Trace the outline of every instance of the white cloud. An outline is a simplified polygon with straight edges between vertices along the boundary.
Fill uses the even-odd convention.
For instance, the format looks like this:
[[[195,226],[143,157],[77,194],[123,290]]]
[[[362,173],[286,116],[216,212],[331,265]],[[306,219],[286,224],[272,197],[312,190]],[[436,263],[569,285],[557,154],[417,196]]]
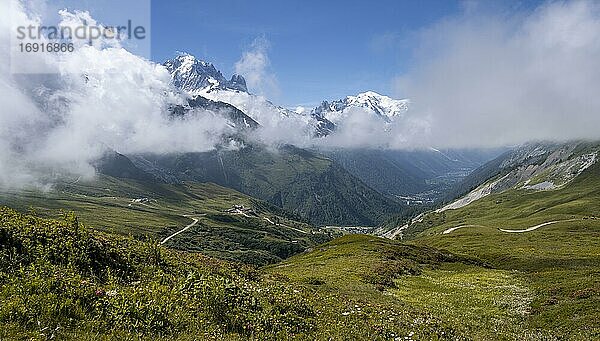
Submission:
[[[268,144],[292,143],[300,146],[409,148],[429,146],[452,147],[506,145],[541,139],[556,140],[579,138],[600,138],[600,39],[600,4],[589,1],[547,3],[530,13],[520,12],[509,16],[482,13],[477,7],[469,6],[461,16],[443,21],[419,33],[418,61],[409,72],[396,78],[397,98],[411,98],[411,107],[406,115],[389,124],[361,109],[352,109],[333,135],[323,139],[312,139],[304,128],[314,123],[306,111],[282,111],[267,101],[278,93],[277,80],[270,70],[268,41],[258,38],[235,65],[236,72],[246,77],[250,90],[262,96],[236,104],[262,124],[255,138]],[[29,63],[33,69],[40,64],[56,73],[47,75],[13,75],[7,62],[0,65],[0,187],[13,187],[46,182],[50,176],[66,174],[91,177],[95,174],[91,164],[109,149],[124,153],[167,152],[196,152],[211,150],[229,128],[221,116],[202,111],[175,120],[167,115],[167,106],[185,101],[169,86],[170,76],[164,68],[132,54],[112,42],[79,49],[60,58],[45,53]],[[39,18],[25,11],[16,0],[0,1],[0,58],[9,61],[11,24],[39,23]],[[66,23],[72,25],[83,18],[92,20],[86,12],[62,12]]]
[[[140,153],[197,152],[211,150],[220,140],[221,134],[229,129],[224,117],[203,111],[197,111],[183,118],[173,118],[168,113],[168,106],[185,100],[170,87],[170,76],[165,68],[136,56],[117,46],[107,48],[105,44],[101,46],[87,47],[82,46],[62,56],[40,53],[37,59],[27,60],[31,63],[44,63],[45,67],[52,66],[56,73],[43,75],[30,74],[20,75],[11,73],[7,65],[0,66],[0,177],[0,187],[19,187],[46,183],[56,176],[72,175],[90,177],[94,176],[93,162],[110,149],[125,153]],[[1,9],[0,18],[3,25],[10,16],[19,23],[38,22],[36,18],[26,14],[18,2],[11,0],[13,4]],[[8,60],[10,41],[8,28],[0,30],[0,41],[2,60]],[[62,12],[63,17],[72,25],[89,14],[85,13]]]
[[[570,2],[549,2],[530,12],[494,14],[485,13],[471,6],[461,16],[444,20],[420,33],[417,59],[421,62],[395,81],[397,94],[411,98],[411,115],[430,124],[431,133],[411,142],[451,147],[474,146],[493,146],[515,144],[534,140],[599,139],[600,132],[600,95],[600,3],[591,1],[574,1]]]
[[[245,77],[250,92],[271,98],[279,97],[279,88],[277,79],[270,69],[270,62],[268,54],[270,46],[269,41],[263,37],[258,37],[253,42],[247,51],[244,51],[239,61],[235,65],[235,72]]]
[[[331,148],[367,148],[400,149],[410,149],[423,146],[415,144],[422,136],[429,133],[429,123],[421,118],[414,118],[407,114],[401,118],[397,118],[390,122],[387,122],[368,109],[357,107],[351,107],[344,110],[344,118],[338,122],[335,131],[327,137],[318,139],[312,141],[313,145],[317,147],[326,149]]]

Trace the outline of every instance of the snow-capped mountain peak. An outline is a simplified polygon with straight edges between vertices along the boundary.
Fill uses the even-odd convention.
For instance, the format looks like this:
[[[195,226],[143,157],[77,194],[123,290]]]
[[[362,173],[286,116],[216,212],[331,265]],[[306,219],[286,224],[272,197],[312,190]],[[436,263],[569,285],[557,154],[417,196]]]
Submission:
[[[274,104],[262,96],[258,96],[248,92],[245,79],[240,75],[233,75],[229,81],[223,75],[213,64],[198,59],[191,55],[184,54],[164,63],[172,78],[173,85],[194,98],[200,96],[211,101],[226,103],[239,110],[253,120],[264,127],[284,127],[284,129],[295,126],[313,136],[326,136],[332,133],[341,124],[355,114],[372,116],[376,120],[381,120],[388,128],[393,121],[404,116],[409,106],[409,99],[397,100],[373,91],[368,91],[336,101],[330,102],[325,101],[319,106],[310,111],[298,111],[290,110]]]
[[[258,96],[248,92],[244,76],[234,74],[229,81],[210,63],[197,59],[193,56],[185,54],[163,63],[170,73],[173,85],[197,100],[198,96],[216,103],[225,103],[234,107],[262,126],[267,127],[284,127],[297,126],[299,130],[314,136],[324,136],[330,133],[336,127],[324,117],[298,113],[274,104],[262,96]]]
[[[381,95],[372,91],[366,91],[368,92],[361,93],[356,96],[348,96],[347,101],[349,105],[354,105],[368,108],[381,115],[392,119],[395,117],[402,116],[408,110],[409,102],[407,99],[401,100],[396,100],[384,95]]]
[[[174,86],[180,89],[193,94],[206,93],[216,90],[230,90],[247,92],[245,79],[240,75],[233,75],[231,80],[227,80],[220,71],[217,70],[214,65],[208,62],[200,60],[189,54],[183,54],[165,62],[164,65],[172,76],[172,81]]]
[[[348,96],[344,99],[331,102],[324,101],[319,107],[313,109],[313,113],[326,118],[334,123],[338,123],[345,118],[350,110],[358,108],[364,109],[382,119],[386,122],[390,123],[397,118],[403,116],[408,110],[410,103],[408,99],[396,100],[384,95],[379,94],[373,91],[369,91],[360,93],[355,96]]]

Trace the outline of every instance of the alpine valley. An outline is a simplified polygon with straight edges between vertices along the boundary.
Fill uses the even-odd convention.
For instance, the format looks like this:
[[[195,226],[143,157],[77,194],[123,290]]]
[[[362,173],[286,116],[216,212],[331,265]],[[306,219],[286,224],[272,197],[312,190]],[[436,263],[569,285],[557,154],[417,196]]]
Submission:
[[[96,174],[92,179],[53,173],[50,186],[1,190],[0,201],[0,339],[138,339],[201,340],[208,339],[293,340],[591,340],[600,339],[600,143],[591,141],[535,142],[500,148],[449,149],[432,146],[411,149],[338,144],[335,134],[356,122],[356,115],[369,118],[383,134],[393,134],[411,109],[411,102],[367,91],[340,99],[328,99],[312,109],[298,110],[279,106],[249,89],[243,75],[224,76],[213,64],[182,53],[161,65],[171,75],[171,90],[185,100],[169,104],[167,114],[173,121],[200,114],[227,121],[227,129],[219,135],[217,147],[205,152],[129,153],[111,149],[93,163]],[[278,138],[283,131],[289,139]]]

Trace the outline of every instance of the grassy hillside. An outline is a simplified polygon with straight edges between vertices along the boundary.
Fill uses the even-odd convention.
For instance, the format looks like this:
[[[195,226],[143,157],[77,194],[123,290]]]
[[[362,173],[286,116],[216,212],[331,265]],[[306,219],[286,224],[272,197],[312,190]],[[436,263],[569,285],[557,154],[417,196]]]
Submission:
[[[342,310],[349,339],[369,339],[368,333],[377,330],[384,331],[387,339],[442,340],[470,339],[481,340],[503,339],[508,340],[536,340],[550,335],[546,331],[532,328],[526,324],[532,294],[526,282],[512,271],[492,268],[476,258],[459,256],[425,246],[414,246],[395,243],[388,240],[370,236],[349,235],[325,244],[307,254],[295,256],[279,264],[269,266],[268,271],[275,274],[282,274],[290,278],[293,283],[307,283],[314,286],[314,293],[321,298],[317,310],[323,312],[328,319],[337,320],[336,311]]]
[[[423,221],[412,226],[412,239],[407,244],[365,235],[347,235],[316,246],[323,233],[243,194],[210,184],[152,185],[103,177],[103,187],[80,182],[63,185],[49,201],[47,193],[38,197],[31,193],[20,202],[79,208],[89,219],[113,223],[114,227],[103,227],[97,222],[93,231],[82,226],[72,214],[57,220],[46,220],[0,208],[0,311],[0,339],[44,338],[99,339],[243,339],[478,340],[592,340],[600,338],[600,206],[600,164],[593,165],[565,187],[549,191],[513,190],[490,195],[463,208],[425,215]],[[177,229],[154,232],[156,236],[145,240],[102,232],[118,230],[118,222],[148,213],[158,221],[180,218],[185,226],[194,216],[200,223],[165,245],[264,265],[300,251],[292,248],[302,242],[307,251],[258,269],[160,246],[158,240]],[[232,202],[253,207],[258,216],[226,213]],[[523,229],[549,222],[556,222],[521,234],[502,231]],[[147,202],[133,203],[130,199],[151,193]],[[55,211],[39,209],[45,216],[60,216]],[[261,223],[266,219],[279,219],[279,225]],[[262,258],[262,251],[281,258]]]
[[[560,338],[588,340],[600,337],[600,242],[600,164],[596,164],[563,188],[549,191],[510,190],[504,193],[491,195],[460,209],[426,216],[423,221],[412,227],[414,245],[424,245],[446,249],[459,254],[475,256],[500,269],[511,270],[520,281],[526,283],[532,294],[531,313],[527,319],[527,326],[548,330],[550,334]],[[529,232],[510,233],[499,230],[520,230],[555,221],[556,223],[543,226]],[[443,232],[459,226],[466,226],[444,234]]]
[[[425,217],[424,221],[413,226],[407,231],[407,236],[424,236],[437,234],[448,228],[464,225],[481,225],[493,230],[498,228],[509,229],[522,229],[537,225],[545,222],[600,217],[600,163],[596,163],[571,182],[563,187],[555,190],[539,191],[521,189],[517,190],[513,189],[502,193],[494,194],[474,202],[462,209],[445,211],[440,213],[432,213]]]
[[[0,208],[0,307],[0,339],[129,339],[133,338],[156,339],[354,339],[385,340],[397,338],[446,340],[468,338],[490,339],[500,330],[508,339],[526,335],[520,327],[529,297],[528,289],[509,271],[492,269],[473,257],[460,257],[430,248],[406,245],[374,237],[349,235],[325,244],[316,249],[260,271],[244,266],[208,258],[199,254],[173,251],[156,244],[90,230],[81,225],[72,214],[61,220],[48,220],[20,214],[6,208]],[[452,310],[443,302],[455,304]],[[505,281],[513,283],[508,288]]]
[[[162,178],[204,182],[214,182],[268,202],[300,216],[317,225],[375,226],[403,208],[399,204],[369,187],[328,158],[312,152],[291,146],[282,147],[276,150],[257,145],[247,145],[243,149],[178,155],[132,157],[137,166]]]
[[[60,215],[61,210],[75,212],[81,221],[102,231],[134,236],[159,241],[182,229],[196,219],[200,220],[195,226],[169,240],[166,245],[180,250],[199,251],[221,258],[236,260],[259,265],[275,262],[332,238],[329,234],[297,220],[293,216],[274,206],[229,189],[213,184],[188,183],[173,185],[102,176],[92,182],[76,181],[56,185],[55,189],[47,192],[33,191],[23,191],[12,193],[3,193],[0,197],[0,203],[24,211],[32,209],[39,215],[52,218]],[[245,213],[227,212],[233,205],[244,206],[249,211]]]
[[[398,281],[404,278],[420,278],[431,273],[443,276],[464,268],[494,278],[512,275],[503,271],[481,267],[479,261],[428,248],[402,245],[375,237],[361,236],[346,236],[324,245],[318,249],[262,271],[205,257],[199,254],[173,251],[156,244],[87,229],[70,213],[60,220],[48,220],[18,213],[8,208],[0,208],[0,302],[0,339],[129,339],[133,338],[156,339],[346,339],[350,338],[382,340],[398,337],[421,339],[450,339],[470,334],[475,326],[460,325],[441,312],[430,313],[427,308],[403,298]],[[502,305],[495,308],[510,317],[518,319],[519,311]],[[492,300],[506,294],[506,290],[500,288],[484,295]],[[459,293],[464,295],[485,289],[477,283]],[[511,292],[509,300],[517,302],[521,289]],[[423,294],[423,288],[410,288],[412,296]],[[491,335],[491,330],[484,330],[481,335]],[[465,310],[476,311],[464,305]]]
[[[305,292],[267,278],[247,267],[215,260],[198,254],[171,251],[154,243],[141,242],[128,238],[91,231],[82,226],[72,214],[61,221],[47,220],[19,214],[7,208],[0,208],[0,330],[0,339],[72,339],[83,340],[114,339],[179,339],[268,338],[281,335],[302,335],[313,331],[315,313]]]
[[[316,247],[312,251],[294,256],[280,263],[259,269],[209,258],[200,254],[175,251],[157,244],[87,229],[70,213],[60,220],[48,220],[20,214],[10,209],[0,207],[0,309],[0,339],[138,339],[280,339],[443,340],[471,339],[538,340],[566,339],[589,340],[598,337],[598,240],[600,225],[583,235],[577,227],[559,228],[543,242],[515,234],[506,239],[481,231],[474,235],[463,233],[444,240],[438,235],[416,240],[410,245],[366,235],[347,235]],[[571,244],[561,249],[556,242]],[[503,240],[499,249],[490,246]],[[431,245],[457,250],[444,251]]]
[[[543,142],[526,144],[505,153],[480,167],[471,173],[467,177],[447,191],[443,201],[449,203],[475,189],[484,183],[488,183],[492,180],[497,180],[512,173],[504,183],[494,187],[493,193],[498,193],[517,185],[524,185],[526,179],[528,185],[538,184],[545,181],[549,181],[560,186],[570,179],[577,167],[586,161],[579,159],[586,154],[597,153],[600,149],[599,142],[574,141],[566,143],[555,143]],[[518,180],[512,183],[509,179],[516,179]],[[574,168],[565,166],[571,164]]]

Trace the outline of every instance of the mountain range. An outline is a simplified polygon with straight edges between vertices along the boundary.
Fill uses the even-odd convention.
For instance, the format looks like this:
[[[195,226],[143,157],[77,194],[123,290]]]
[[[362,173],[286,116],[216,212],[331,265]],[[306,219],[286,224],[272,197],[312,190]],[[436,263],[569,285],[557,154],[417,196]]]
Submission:
[[[278,106],[264,97],[252,93],[242,75],[226,77],[211,63],[183,53],[164,63],[165,69],[170,73],[172,89],[178,99],[168,107],[168,114],[174,119],[195,115],[224,118],[230,127],[221,132],[220,141],[212,151],[189,153],[123,153],[118,150],[109,150],[104,158],[93,162],[98,173],[121,179],[163,184],[179,185],[189,182],[202,183],[211,182],[240,192],[285,210],[317,226],[377,226],[400,212],[429,206],[444,197],[444,193],[471,171],[497,155],[498,151],[428,149],[409,151],[372,148],[347,148],[328,145],[328,137],[336,133],[353,112],[359,111],[386,126],[403,120],[411,102],[407,100],[397,100],[370,91],[332,101],[325,101],[318,107],[302,112]],[[299,144],[271,139],[271,135],[292,135],[299,138]]]
[[[195,115],[224,118],[229,124],[215,149],[205,152],[143,153],[124,154],[110,150],[94,163],[96,178],[59,178],[51,188],[0,192],[0,213],[0,339],[135,339],[221,339],[494,340],[597,339],[599,308],[600,183],[599,142],[529,143],[511,148],[394,150],[326,146],[327,139],[357,111],[379,122],[386,131],[405,118],[411,103],[368,92],[325,103],[306,113],[286,109],[250,92],[241,76],[233,75],[229,81],[212,65],[187,55],[165,63],[172,74],[173,88],[186,99],[170,106],[167,115],[174,119]],[[280,124],[322,144],[298,146],[261,141],[262,131]]]
[[[332,229],[312,226],[274,206],[222,186],[191,181],[175,184],[162,184],[121,154],[108,155],[98,166],[99,171],[113,175],[101,175],[94,182],[72,181],[59,184],[54,192],[2,193],[0,203],[58,220],[49,220],[0,206],[0,271],[4,286],[0,318],[9,327],[0,329],[0,338],[18,339],[27,332],[49,338],[97,338],[100,334],[112,338],[143,333],[151,338],[177,337],[195,339],[200,332],[208,338],[277,339],[299,336],[303,339],[385,339],[404,334],[403,339],[496,339],[500,330],[507,340],[573,339],[592,340],[598,333],[598,252],[600,224],[600,165],[597,161],[599,143],[572,142],[568,143],[533,143],[518,147],[485,164],[462,181],[456,191],[474,187],[465,197],[485,186],[491,192],[467,203],[425,212],[411,219],[399,231],[385,236],[411,238],[410,244],[371,235],[339,235]],[[257,160],[249,169],[263,163],[254,151],[248,151],[250,161]],[[182,174],[201,172],[199,165],[190,165]],[[304,156],[317,166],[322,156],[309,154]],[[332,183],[324,192],[343,190],[342,184]],[[35,318],[46,330],[30,324],[25,317]],[[362,202],[348,202],[350,208],[359,208]],[[335,212],[336,208],[323,205],[319,209]],[[79,215],[65,214],[59,209],[73,210]],[[188,164],[195,159],[169,161]],[[291,155],[300,156],[307,151],[297,150]]]
[[[597,175],[600,146],[599,142],[582,141],[562,142],[537,142],[527,143],[507,151],[473,171],[460,181],[447,188],[443,196],[437,204],[435,210],[428,216],[453,214],[462,210],[470,211],[482,202],[488,202],[494,198],[496,205],[507,205],[505,196],[530,197],[537,200],[541,197],[556,197],[557,201],[526,207],[529,212],[534,206],[538,207],[529,215],[541,215],[551,207],[558,206],[562,209],[580,214],[579,208],[589,212],[589,207],[578,207],[570,210],[569,206],[577,203],[567,203],[569,196],[560,194],[576,187],[581,187],[581,178],[590,178],[582,175],[589,174],[589,169],[594,168]],[[392,220],[385,224],[386,228],[379,229],[379,234],[390,236],[414,236],[432,226],[422,223],[428,217],[421,215],[414,219]],[[513,218],[529,216],[521,212],[515,212]],[[592,185],[589,189],[591,196],[596,195],[596,189]],[[581,199],[585,197],[583,191]],[[571,183],[579,183],[576,186]]]
[[[402,118],[409,108],[409,100],[395,100],[371,91],[323,104],[308,112],[300,113],[274,104],[263,97],[250,93],[243,76],[233,75],[229,80],[209,62],[199,60],[190,55],[180,55],[164,63],[165,68],[171,73],[172,85],[187,98],[186,104],[171,105],[170,114],[174,116],[184,116],[200,109],[207,114],[224,116],[232,129],[222,137],[223,143],[212,151],[200,153],[142,154],[112,156],[99,161],[97,167],[99,172],[107,175],[173,184],[189,182],[212,182],[241,192],[286,210],[318,226],[376,226],[410,206],[428,206],[444,197],[447,190],[470,172],[498,154],[497,150],[440,150],[432,148],[423,150],[404,151],[365,149],[331,148],[321,145],[298,146],[266,143],[259,138],[262,129],[280,126],[293,130],[309,139],[322,139],[335,132],[339,124],[343,125],[346,114],[358,109],[387,125]]]
[[[363,110],[389,124],[396,119],[401,119],[403,115],[409,108],[409,100],[398,100],[370,91],[330,102],[324,101],[318,107],[302,112],[285,108],[274,104],[262,96],[252,94],[247,88],[245,79],[241,75],[234,74],[229,81],[211,63],[197,59],[191,55],[183,54],[165,62],[164,65],[171,75],[173,86],[193,97],[200,96],[214,101],[227,103],[237,108],[259,123],[268,124],[274,124],[282,120],[293,122],[297,129],[313,136],[320,137],[329,135],[336,129],[336,125],[341,124],[352,110]]]
[[[398,100],[370,91],[332,101],[325,101],[313,109],[300,112],[275,105],[262,96],[254,95],[245,87],[237,86],[245,83],[242,76],[234,75],[230,82],[209,62],[199,60],[190,55],[184,54],[164,63],[165,67],[170,71],[173,85],[198,102],[210,100],[225,109],[230,105],[247,116],[258,125],[278,127],[279,123],[284,122],[281,129],[293,129],[307,136],[319,139],[333,133],[354,111],[360,111],[387,125],[395,121],[401,121],[409,109],[410,101],[406,99]],[[346,148],[330,147],[325,142],[309,148],[316,152],[327,156],[371,187],[386,195],[397,196],[411,196],[418,194],[425,197],[425,201],[437,200],[444,188],[460,179],[470,171],[496,156],[502,151],[498,149],[478,150],[440,150],[433,148],[414,151],[388,151],[375,148]]]

